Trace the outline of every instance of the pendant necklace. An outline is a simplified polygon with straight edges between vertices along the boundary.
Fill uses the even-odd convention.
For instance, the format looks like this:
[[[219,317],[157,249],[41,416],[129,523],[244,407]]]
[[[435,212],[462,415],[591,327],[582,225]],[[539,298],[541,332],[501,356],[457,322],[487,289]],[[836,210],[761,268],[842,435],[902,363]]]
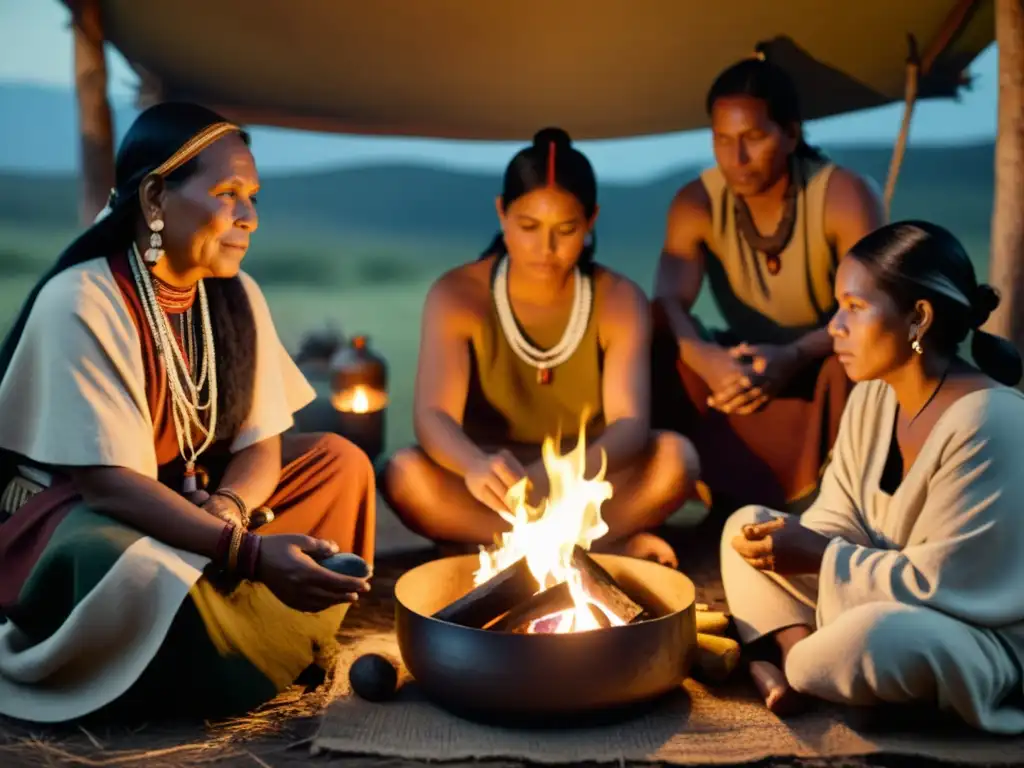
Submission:
[[[569,320],[561,338],[556,345],[547,350],[538,349],[525,338],[515,318],[508,291],[508,277],[509,261],[506,255],[498,263],[492,288],[492,293],[501,329],[510,347],[519,359],[537,370],[536,382],[541,385],[549,385],[553,379],[553,369],[571,358],[582,341],[589,324],[592,307],[592,278],[582,274],[578,267],[573,269],[574,285],[573,303]]]
[[[943,373],[938,383],[923,405],[918,410],[907,424],[907,428],[909,429],[917,419],[933,401],[941,389],[945,382],[952,365],[951,363]]]

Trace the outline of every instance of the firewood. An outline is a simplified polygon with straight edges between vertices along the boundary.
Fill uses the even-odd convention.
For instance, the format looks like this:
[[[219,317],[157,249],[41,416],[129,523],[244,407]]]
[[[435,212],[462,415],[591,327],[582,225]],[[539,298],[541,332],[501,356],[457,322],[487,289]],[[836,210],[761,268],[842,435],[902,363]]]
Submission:
[[[582,587],[591,599],[605,607],[626,624],[646,618],[644,608],[629,597],[616,583],[612,576],[587,553],[584,549],[577,545],[573,550],[572,565],[581,573]]]
[[[494,631],[522,634],[527,632],[530,624],[536,620],[573,608],[575,604],[567,581],[533,595],[513,608],[497,622],[487,629]]]
[[[608,628],[611,626],[611,622],[606,613],[594,604],[592,603],[588,603],[588,609],[600,628]]]
[[[701,633],[721,636],[725,635],[729,625],[729,618],[725,613],[710,611],[696,611],[696,621],[697,631]]]
[[[433,618],[467,627],[482,628],[495,619],[530,598],[541,587],[532,574],[524,557],[448,605],[433,614]]]
[[[694,677],[705,682],[717,683],[725,681],[732,673],[738,665],[740,657],[740,646],[734,639],[709,634],[697,633],[697,651],[694,663]]]

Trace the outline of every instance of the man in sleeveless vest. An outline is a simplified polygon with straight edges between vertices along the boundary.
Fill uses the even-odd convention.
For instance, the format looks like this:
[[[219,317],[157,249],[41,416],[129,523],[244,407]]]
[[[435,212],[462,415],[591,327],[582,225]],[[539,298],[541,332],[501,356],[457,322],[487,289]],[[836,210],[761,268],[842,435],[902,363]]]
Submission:
[[[798,512],[813,500],[852,385],[834,357],[826,326],[835,309],[834,280],[839,258],[861,238],[884,222],[879,196],[863,178],[836,165],[803,140],[797,93],[786,72],[766,61],[752,57],[725,70],[714,83],[707,98],[717,164],[679,190],[668,212],[666,237],[657,272],[652,386],[653,420],[658,427],[680,431],[694,443],[702,465],[702,495],[716,513],[755,503]],[[709,332],[691,313],[706,275],[726,328]]]

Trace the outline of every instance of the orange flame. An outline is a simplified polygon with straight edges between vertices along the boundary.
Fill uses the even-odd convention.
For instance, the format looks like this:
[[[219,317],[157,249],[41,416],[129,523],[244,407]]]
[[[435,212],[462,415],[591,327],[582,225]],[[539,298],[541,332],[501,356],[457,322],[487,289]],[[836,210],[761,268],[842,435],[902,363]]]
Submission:
[[[613,496],[612,484],[605,480],[607,461],[603,450],[601,468],[593,479],[585,478],[586,460],[585,427],[581,425],[577,446],[567,454],[560,454],[552,438],[547,438],[542,447],[542,460],[549,482],[550,494],[535,508],[527,502],[527,478],[522,479],[507,492],[506,501],[513,512],[498,512],[511,526],[494,548],[480,550],[480,566],[474,575],[475,586],[481,584],[524,557],[542,591],[567,581],[575,608],[561,613],[552,631],[558,633],[596,629],[601,627],[589,608],[592,603],[605,614],[613,625],[624,624],[613,612],[593,599],[583,587],[580,573],[571,563],[576,544],[588,551],[593,543],[609,531],[600,513],[601,505]],[[544,617],[531,624],[531,631],[541,620],[550,625],[552,617]]]

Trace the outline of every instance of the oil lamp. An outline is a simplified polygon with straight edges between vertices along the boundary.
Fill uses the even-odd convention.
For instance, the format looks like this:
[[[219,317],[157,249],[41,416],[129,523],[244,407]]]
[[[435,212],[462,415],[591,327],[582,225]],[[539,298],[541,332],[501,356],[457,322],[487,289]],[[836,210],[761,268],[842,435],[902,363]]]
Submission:
[[[330,359],[331,403],[336,413],[337,432],[357,444],[373,461],[383,451],[385,415],[389,399],[387,389],[387,367],[384,359],[370,350],[368,338],[364,335],[357,335],[346,345],[342,345]]]

